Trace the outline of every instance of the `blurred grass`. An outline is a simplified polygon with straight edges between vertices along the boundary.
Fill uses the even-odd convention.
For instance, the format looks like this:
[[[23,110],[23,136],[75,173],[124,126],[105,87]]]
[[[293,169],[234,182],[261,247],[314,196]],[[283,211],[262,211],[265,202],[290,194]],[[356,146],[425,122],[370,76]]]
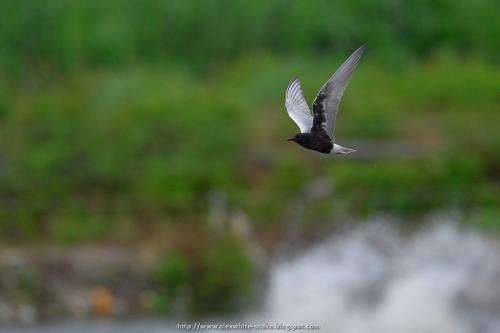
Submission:
[[[227,232],[215,238],[205,246],[194,256],[188,257],[182,252],[168,253],[153,274],[153,278],[157,289],[155,310],[160,313],[174,313],[179,310],[179,304],[184,304],[189,313],[219,313],[236,312],[242,309],[242,307],[250,304],[249,299],[253,286],[253,282],[257,274],[257,270],[239,241]]]
[[[155,60],[179,62],[202,72],[209,72],[228,61],[257,50],[270,50],[281,55],[300,54],[309,56],[313,54],[330,54],[353,49],[362,41],[370,45],[372,52],[392,63],[404,64],[408,58],[428,56],[438,50],[453,50],[460,55],[479,54],[495,60],[500,47],[496,41],[500,39],[497,16],[499,5],[496,0],[481,0],[472,2],[464,0],[426,0],[409,3],[401,1],[385,0],[374,3],[364,0],[316,1],[312,4],[305,0],[208,1],[184,0],[74,1],[54,0],[47,3],[27,0],[5,0],[0,3],[0,34],[4,52],[0,52],[0,67],[11,75],[23,78],[32,76],[32,69],[45,73],[55,70],[65,72],[85,67],[120,66],[130,63]]]
[[[185,71],[152,65],[119,70],[78,72],[60,81],[48,82],[42,80],[9,92],[0,104],[8,105],[3,113],[0,148],[2,158],[1,189],[4,204],[0,226],[6,238],[13,236],[68,233],[62,239],[71,238],[71,224],[88,218],[106,221],[110,226],[96,228],[96,232],[112,233],[114,221],[152,219],[181,219],[189,216],[204,220],[208,192],[214,189],[226,192],[234,205],[245,207],[256,221],[279,221],[290,199],[315,175],[328,173],[361,212],[394,208],[400,212],[428,209],[448,204],[467,206],[487,204],[498,194],[500,162],[500,137],[497,133],[500,78],[499,68],[478,59],[464,61],[445,55],[395,71],[390,71],[371,61],[368,52],[343,99],[336,136],[341,141],[351,139],[410,141],[417,145],[443,147],[441,155],[420,160],[359,162],[341,159],[325,161],[285,143],[284,139],[297,130],[283,108],[283,90],[293,73],[302,76],[306,99],[311,101],[319,85],[340,62],[321,57],[307,63],[299,59],[257,55],[229,64],[217,75],[202,79]],[[379,195],[394,188],[399,190]],[[258,166],[263,157],[265,166]]]

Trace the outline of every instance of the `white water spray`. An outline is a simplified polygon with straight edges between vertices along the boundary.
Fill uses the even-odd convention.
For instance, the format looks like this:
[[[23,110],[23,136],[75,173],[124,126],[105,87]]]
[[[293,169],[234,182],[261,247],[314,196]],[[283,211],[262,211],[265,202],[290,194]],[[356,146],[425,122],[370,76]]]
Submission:
[[[423,230],[411,237],[404,237],[387,224],[369,222],[355,230],[337,236],[309,250],[293,260],[280,261],[272,270],[264,309],[253,319],[260,321],[293,324],[320,324],[323,332],[337,332],[360,333],[370,332],[399,333],[435,333],[500,332],[500,247],[498,242],[476,233],[462,232],[453,224],[434,225]]]

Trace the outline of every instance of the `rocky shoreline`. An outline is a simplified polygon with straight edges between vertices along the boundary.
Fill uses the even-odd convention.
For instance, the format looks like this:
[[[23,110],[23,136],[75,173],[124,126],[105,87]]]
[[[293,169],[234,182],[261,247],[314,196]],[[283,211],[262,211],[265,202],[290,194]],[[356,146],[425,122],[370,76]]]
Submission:
[[[129,316],[150,312],[152,308],[151,304],[154,294],[152,287],[151,272],[161,258],[150,251],[138,251],[121,247],[99,246],[74,246],[69,247],[21,248],[8,248],[0,250],[0,324],[19,323],[29,323],[60,318],[70,318],[82,319],[94,317],[116,317]]]

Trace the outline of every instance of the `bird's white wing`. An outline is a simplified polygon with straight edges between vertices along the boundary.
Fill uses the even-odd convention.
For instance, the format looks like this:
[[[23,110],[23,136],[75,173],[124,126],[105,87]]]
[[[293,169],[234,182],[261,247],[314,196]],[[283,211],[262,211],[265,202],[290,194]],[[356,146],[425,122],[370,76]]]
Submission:
[[[365,49],[364,45],[359,48],[342,64],[328,81],[323,85],[313,103],[313,107],[314,117],[320,122],[321,126],[326,132],[333,141],[334,139],[333,134],[335,127],[336,114],[338,113],[340,101],[351,77],[353,71],[356,67]]]
[[[287,111],[289,115],[295,123],[299,126],[301,133],[306,133],[310,132],[313,122],[313,117],[305,99],[301,87],[300,81],[297,77],[290,82],[286,91],[286,99],[285,104]]]

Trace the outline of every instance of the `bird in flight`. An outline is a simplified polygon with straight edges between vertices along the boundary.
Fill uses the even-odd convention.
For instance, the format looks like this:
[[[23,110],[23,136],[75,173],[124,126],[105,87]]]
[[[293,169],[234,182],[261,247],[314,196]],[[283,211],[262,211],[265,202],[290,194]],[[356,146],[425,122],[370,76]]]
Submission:
[[[296,134],[286,141],[294,141],[305,148],[328,154],[332,152],[338,154],[348,154],[354,152],[355,150],[335,144],[335,140],[333,135],[337,113],[338,113],[340,101],[349,81],[353,71],[356,67],[365,49],[364,45],[356,50],[337,70],[329,80],[322,86],[312,105],[313,110],[312,114],[303,95],[299,78],[293,79],[287,87],[285,104],[288,114],[300,129],[300,133]]]

